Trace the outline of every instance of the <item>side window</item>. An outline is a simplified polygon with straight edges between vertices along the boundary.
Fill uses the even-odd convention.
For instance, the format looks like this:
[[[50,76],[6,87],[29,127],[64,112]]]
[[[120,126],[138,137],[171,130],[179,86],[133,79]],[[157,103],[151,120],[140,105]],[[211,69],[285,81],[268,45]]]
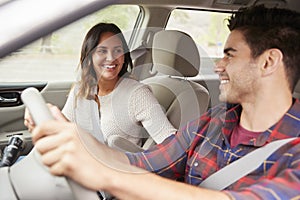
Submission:
[[[166,29],[180,30],[188,34],[193,38],[197,45],[200,53],[201,61],[200,74],[207,75],[214,74],[213,69],[213,61],[223,56],[223,46],[226,39],[229,33],[227,26],[226,19],[232,14],[228,13],[211,12],[207,11],[193,10],[175,9],[171,14],[169,20],[167,24]]]
[[[130,34],[125,34],[130,32],[134,27],[137,18],[140,12],[140,8],[135,5],[114,5],[101,10],[83,18],[63,28],[24,47],[4,58],[0,59],[0,82],[23,82],[46,81],[74,81],[77,77],[77,70],[80,57],[80,50],[85,35],[92,26],[100,22],[105,22],[114,23],[123,31],[128,43]]]

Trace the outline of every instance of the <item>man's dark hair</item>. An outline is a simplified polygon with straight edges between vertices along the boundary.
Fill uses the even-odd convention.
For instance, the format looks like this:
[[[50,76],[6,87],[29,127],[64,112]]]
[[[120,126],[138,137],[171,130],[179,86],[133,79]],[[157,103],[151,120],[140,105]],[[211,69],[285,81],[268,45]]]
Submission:
[[[282,52],[286,71],[291,90],[293,90],[300,76],[300,55],[299,57],[300,49],[300,14],[292,10],[276,8],[267,8],[262,5],[248,8],[241,8],[228,19],[228,27],[230,31],[234,30],[238,30],[242,32],[252,52],[252,57],[255,58],[263,53],[266,49],[277,48]]]

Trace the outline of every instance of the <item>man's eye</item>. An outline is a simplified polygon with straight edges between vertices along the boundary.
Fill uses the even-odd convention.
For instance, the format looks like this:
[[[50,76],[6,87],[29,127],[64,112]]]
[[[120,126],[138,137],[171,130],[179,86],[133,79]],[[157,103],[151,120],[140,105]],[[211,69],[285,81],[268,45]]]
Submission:
[[[231,57],[232,57],[232,54],[228,53],[226,53],[226,56]]]
[[[227,52],[224,56],[224,58],[232,58],[234,56],[232,54],[228,53]]]

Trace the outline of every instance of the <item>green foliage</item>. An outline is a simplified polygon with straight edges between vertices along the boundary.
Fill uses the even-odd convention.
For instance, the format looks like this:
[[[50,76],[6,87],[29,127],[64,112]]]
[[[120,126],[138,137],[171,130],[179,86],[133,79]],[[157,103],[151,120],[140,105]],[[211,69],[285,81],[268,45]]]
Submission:
[[[222,48],[227,36],[229,32],[228,28],[226,26],[226,19],[230,14],[214,12],[210,12],[195,10],[183,10],[179,9],[173,11],[170,18],[168,22],[167,29],[171,29],[180,30],[190,35],[200,47],[206,51],[208,55],[213,56],[218,56],[222,55]]]
[[[114,23],[123,31],[130,29],[132,29],[136,20],[137,16],[139,12],[139,6],[121,5],[116,5],[114,6],[110,6],[97,12],[90,15],[60,30],[55,32],[51,36],[51,44],[52,52],[56,54],[71,54],[78,53],[79,51],[85,35],[90,28],[96,24],[102,22],[110,23]]]
[[[221,42],[221,44],[224,43],[227,37],[229,31],[226,26],[226,22],[225,17],[226,19],[227,15],[228,14],[212,13],[210,15],[210,22],[208,27],[207,28],[208,32],[207,33],[209,34],[203,34],[201,38],[198,39],[206,41],[208,46],[218,46]]]
[[[132,6],[125,5],[121,6],[113,6],[107,7],[107,8],[100,11],[91,17],[90,21],[94,24],[101,22],[114,23],[123,31],[133,27],[132,25],[136,20],[137,14],[139,10],[140,9],[136,6]]]

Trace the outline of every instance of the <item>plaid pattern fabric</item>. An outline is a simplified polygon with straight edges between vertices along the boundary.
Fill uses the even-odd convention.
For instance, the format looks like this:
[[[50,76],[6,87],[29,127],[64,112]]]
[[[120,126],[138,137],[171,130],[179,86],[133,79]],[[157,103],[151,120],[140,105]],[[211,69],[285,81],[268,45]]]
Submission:
[[[184,182],[194,185],[199,185],[202,181],[215,172],[234,161],[244,156],[255,149],[275,140],[293,137],[299,137],[300,133],[300,101],[295,99],[293,105],[290,109],[277,123],[245,144],[240,144],[232,149],[229,143],[229,139],[233,129],[239,122],[240,113],[242,109],[240,105],[222,104],[210,110],[200,118],[191,122],[175,135],[168,138],[162,143],[144,152],[132,154],[127,152],[131,164],[153,172],[164,177],[176,180],[184,180]],[[231,185],[224,191],[234,199],[244,199],[248,197],[252,199],[283,199],[300,198],[300,138],[285,145],[272,154],[268,159],[264,161],[260,167],[238,181]]]

